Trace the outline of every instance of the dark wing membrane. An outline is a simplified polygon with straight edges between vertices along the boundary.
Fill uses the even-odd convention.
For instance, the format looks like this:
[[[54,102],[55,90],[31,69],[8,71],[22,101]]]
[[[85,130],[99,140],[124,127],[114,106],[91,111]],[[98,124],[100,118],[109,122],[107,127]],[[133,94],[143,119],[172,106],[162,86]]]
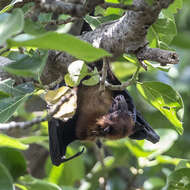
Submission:
[[[76,120],[70,120],[66,122],[62,122],[64,121],[57,119],[53,118],[49,121],[48,125],[49,133],[49,138],[50,156],[53,164],[58,166],[59,165],[63,162],[67,160],[65,159],[64,158],[66,153],[66,149],[69,144],[75,140],[76,140],[75,131],[75,124],[72,123]]]
[[[153,143],[157,143],[160,139],[159,135],[155,132],[152,128],[143,118],[139,112],[137,112],[137,120],[134,127],[134,134],[132,134],[129,138],[138,140],[142,140],[145,139]]]

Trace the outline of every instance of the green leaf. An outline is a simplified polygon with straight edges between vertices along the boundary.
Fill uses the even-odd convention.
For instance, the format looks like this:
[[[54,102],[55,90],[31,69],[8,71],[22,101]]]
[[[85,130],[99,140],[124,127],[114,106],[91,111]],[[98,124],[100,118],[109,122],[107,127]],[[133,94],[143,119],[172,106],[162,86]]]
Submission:
[[[44,141],[46,141],[50,138],[47,136],[31,136],[27,137],[19,138],[18,141],[25,144],[40,143]]]
[[[27,93],[26,95],[22,96],[18,96],[11,98],[13,97],[9,98],[5,98],[0,100],[0,123],[6,122],[13,114],[22,103],[26,101],[29,96]]]
[[[7,79],[0,82],[0,91],[1,91],[9,95],[13,95],[12,90],[14,89],[13,86],[15,81],[11,79]]]
[[[83,81],[82,80],[82,84],[86,85],[87,86],[92,86],[98,84],[100,80],[100,78],[97,68],[95,68],[93,72],[92,72],[88,74],[92,76],[88,79]]]
[[[146,3],[150,6],[152,6],[155,1],[156,0],[145,0]]]
[[[183,133],[183,129],[182,125],[183,125],[182,119],[183,119],[184,106],[183,101],[181,97],[177,91],[176,91],[170,86],[166,84],[159,82],[145,82],[143,83],[139,83],[137,84],[137,88],[140,93],[145,99],[148,102],[160,111],[175,127],[176,130],[181,134]]]
[[[154,144],[150,143],[152,142],[146,141],[145,142],[143,146],[143,149],[146,151],[152,151],[152,155],[151,153],[148,157],[151,159],[157,156],[162,154],[170,149],[176,140],[177,140],[178,136],[177,132],[173,131],[175,130],[169,129],[157,129],[156,131],[160,137],[160,141],[158,143]]]
[[[169,45],[175,36],[176,36],[177,32],[174,16],[172,15],[167,15],[167,13],[162,11],[159,16],[159,19],[149,28],[147,38],[150,43],[150,47],[154,48],[158,47],[159,48],[165,49],[169,49],[168,45]]]
[[[85,21],[89,24],[92,29],[93,30],[97,28],[97,27],[101,25],[101,22],[98,18],[100,17],[95,17],[87,15],[85,17]]]
[[[65,80],[66,84],[73,87],[74,86],[78,86],[80,82],[84,77],[88,75],[88,69],[86,65],[83,61],[80,60],[72,62],[69,66],[68,69],[68,71],[69,73],[65,75]]]
[[[105,12],[104,14],[107,16],[107,15],[111,15],[115,14],[116,15],[122,16],[124,12],[125,11],[119,8],[114,8],[108,7]],[[115,3],[119,3],[119,1],[117,0],[106,0],[106,2]]]
[[[149,190],[154,190],[155,188],[159,188],[159,189],[165,185],[165,183],[163,179],[158,177],[150,177],[149,179],[144,182],[144,189]]]
[[[14,5],[15,4],[18,2],[22,1],[20,0],[12,0],[10,4],[9,4],[0,11],[0,14],[4,13],[11,9]]]
[[[44,34],[39,36],[30,36],[22,35],[18,36],[14,39],[11,39],[7,40],[8,46],[11,47],[15,46],[20,47],[33,47],[45,49],[52,49],[62,51],[64,51],[79,59],[84,60],[88,62],[92,62],[101,58],[105,56],[110,56],[110,54],[104,50],[102,49],[93,47],[92,45],[77,38],[71,35],[67,34],[62,34],[54,32],[48,32]]]
[[[183,31],[179,33],[178,34],[174,39],[172,42],[172,44],[179,47],[183,49],[188,49],[189,51],[190,44],[190,40],[189,35],[190,37],[190,32],[188,31],[183,32]]]
[[[13,86],[15,82],[15,81],[11,79],[7,79],[0,82],[0,91],[1,91],[8,94],[8,95],[13,96],[21,96],[26,94],[27,93],[31,93],[34,89],[32,83],[29,83],[31,82],[21,84],[15,87],[13,87]]]
[[[0,163],[0,189],[5,190],[14,190],[13,184],[13,180],[7,169]]]
[[[4,147],[0,147],[0,163],[4,164],[9,171],[13,178],[16,179],[21,176],[25,174],[26,172],[26,162],[24,157],[22,153],[19,151],[12,148]],[[17,141],[16,143],[18,144]]]
[[[158,63],[152,63],[148,61],[145,60],[144,63],[148,66],[150,67],[148,68],[154,69],[158,69],[162,71],[167,72],[170,70],[170,66],[162,66]]]
[[[135,141],[130,140],[126,141],[125,145],[127,146],[131,153],[135,155],[137,157],[146,157],[152,154],[154,152],[152,151],[151,151],[143,149],[143,147],[139,145],[136,141]]]
[[[120,18],[118,15],[112,14],[114,15],[110,15],[103,17],[98,16],[98,17],[86,15],[85,17],[85,21],[89,24],[92,29],[93,30],[99,27],[100,25],[101,27],[101,24],[110,22]]]
[[[15,87],[16,88],[12,88],[12,81],[7,81],[6,83],[7,87],[7,91],[10,91],[12,97],[4,98],[0,99],[0,123],[6,122],[12,115],[22,103],[24,103],[30,95],[32,95],[34,89],[32,83],[24,83]]]
[[[16,34],[17,34],[23,30],[24,24],[24,17],[23,13],[21,9],[15,9],[12,14],[6,14],[6,15],[3,20],[0,20],[0,29],[1,27],[0,34],[0,45],[3,45],[6,40],[12,36]],[[0,16],[1,18],[1,14]]]
[[[26,55],[19,60],[10,64],[7,65],[3,67],[3,71],[4,70],[12,74],[25,77],[32,77],[37,80],[39,80],[44,67],[45,66],[48,54],[47,53],[43,56],[35,56],[31,57]]]
[[[80,156],[74,159],[69,162],[66,162],[60,165],[59,167],[53,166],[48,173],[49,174],[48,179],[49,182],[52,182],[56,184],[63,185],[74,185],[75,182],[84,178],[85,173],[84,168],[84,163],[82,157],[83,156]],[[70,147],[67,148],[68,157],[75,154],[77,152]]]
[[[39,35],[45,33],[46,31],[42,25],[43,24],[41,24],[38,22],[34,22],[30,19],[25,19],[24,30],[25,33],[33,35]]]
[[[167,179],[167,183],[163,190],[189,190],[190,188],[190,168],[183,168],[178,170],[177,170],[170,174]]]
[[[0,147],[9,147],[18,149],[22,150],[26,150],[28,147],[28,145],[26,145],[20,142],[19,139],[7,136],[8,135],[0,134]]]
[[[170,4],[170,5],[165,11],[169,12],[171,14],[175,14],[179,11],[178,10],[182,8],[183,4],[183,0],[174,0],[176,1],[172,1],[174,2]]]
[[[27,176],[21,177],[19,180],[19,182],[27,188],[27,190],[61,190],[61,188],[55,184],[48,182],[47,181],[34,178],[28,175]]]
[[[175,169],[176,170],[178,170],[184,168],[190,168],[190,160],[188,160],[182,159],[178,164]]]
[[[178,158],[174,158],[169,156],[163,155],[158,155],[160,156],[156,156],[156,158],[155,158],[157,163],[160,164],[168,164],[177,165],[180,161],[182,159]]]

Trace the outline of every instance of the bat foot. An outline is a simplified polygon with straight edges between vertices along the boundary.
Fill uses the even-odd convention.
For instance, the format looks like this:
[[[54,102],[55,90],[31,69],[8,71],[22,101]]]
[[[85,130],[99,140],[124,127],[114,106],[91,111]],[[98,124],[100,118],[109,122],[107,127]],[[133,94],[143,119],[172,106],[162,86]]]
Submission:
[[[85,148],[83,147],[81,148],[83,149],[72,156],[68,158],[67,159],[64,155],[61,159],[62,163],[65,162],[66,162],[79,156],[84,152]]]

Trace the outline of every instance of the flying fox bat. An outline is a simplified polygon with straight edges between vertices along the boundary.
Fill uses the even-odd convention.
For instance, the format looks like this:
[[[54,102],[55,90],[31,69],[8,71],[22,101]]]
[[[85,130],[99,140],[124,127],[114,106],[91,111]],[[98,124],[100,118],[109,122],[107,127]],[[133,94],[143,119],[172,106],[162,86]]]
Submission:
[[[91,86],[85,86],[81,84],[77,88],[77,108],[76,112],[72,118],[67,121],[63,121],[56,118],[52,118],[49,122],[49,137],[50,153],[51,159],[53,164],[58,166],[63,162],[70,160],[80,155],[84,150],[84,149],[76,154],[68,158],[65,157],[66,153],[67,146],[71,143],[76,140],[87,141],[95,141],[99,138],[104,138],[113,140],[128,137],[132,139],[140,140],[145,139],[154,143],[159,142],[159,137],[149,124],[145,121],[139,112],[137,111],[132,98],[127,90],[117,91],[112,91],[107,89],[101,94],[99,90],[99,85]],[[113,73],[110,68],[108,68],[107,75],[107,81],[112,84],[117,85],[122,84]]]

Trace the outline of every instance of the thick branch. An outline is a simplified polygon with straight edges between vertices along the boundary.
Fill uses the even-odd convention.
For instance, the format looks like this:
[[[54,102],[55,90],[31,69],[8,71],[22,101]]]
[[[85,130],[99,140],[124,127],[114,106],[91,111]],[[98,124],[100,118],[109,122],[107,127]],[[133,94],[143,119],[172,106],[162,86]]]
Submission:
[[[144,0],[133,0],[133,6],[142,11],[127,11],[125,15],[119,19],[102,25],[94,31],[88,32],[78,37],[79,38],[90,43],[95,47],[100,47],[108,51],[113,54],[113,57],[116,57],[125,53],[134,54],[138,56],[139,60],[147,59],[147,60],[160,62],[162,64],[176,64],[178,61],[178,56],[174,53],[169,51],[157,49],[152,49],[146,48],[147,43],[146,38],[147,31],[150,26],[156,21],[160,12],[163,8],[167,8],[174,0],[163,0],[155,1],[156,3],[151,6],[147,4]],[[55,75],[51,73],[57,73],[64,69],[60,69],[67,67],[69,63],[75,60],[75,58],[65,53],[62,53],[54,59],[55,64],[49,60],[45,71],[42,77],[42,81],[46,84],[54,79],[55,81]],[[50,54],[56,56],[58,52],[52,50]],[[49,77],[47,81],[47,73]],[[49,70],[49,72],[46,71]]]
[[[146,37],[148,29],[157,19],[160,12],[163,8],[167,8],[174,0],[155,0],[155,4],[151,5],[147,4],[144,0],[133,0],[133,9],[126,12],[124,16],[119,19],[102,25],[94,31],[88,32],[78,37],[79,38],[90,43],[95,47],[100,47],[104,49],[113,54],[113,58],[121,55],[124,53],[135,54],[139,60],[147,60],[160,62],[163,65],[170,63],[170,64],[174,64],[178,63],[178,56],[173,52],[164,50],[147,48],[146,46],[147,44]],[[48,84],[56,80],[59,76],[59,74],[64,75],[67,71],[67,66],[76,59],[66,53],[62,53],[55,51],[50,51],[49,58],[41,79],[44,84]],[[68,3],[61,1],[55,1],[49,0],[43,1],[37,0],[35,3],[40,1],[40,6],[47,11],[51,11],[57,13],[62,12],[64,10],[68,10],[68,14],[72,13],[72,15],[79,16],[84,15],[92,10],[96,5],[104,4],[104,0],[88,0],[86,4],[76,3]],[[141,11],[134,11],[134,9],[139,10]],[[60,7],[63,8],[61,11]]]
[[[143,60],[148,60],[155,61],[161,63],[162,66],[169,64],[178,64],[179,62],[179,58],[175,52],[170,51],[162,50],[158,48],[150,48],[147,47],[143,48],[139,51],[138,51],[137,55],[138,59]]]
[[[39,4],[39,7],[41,11],[48,12],[56,12],[56,14],[68,14],[72,16],[78,17],[82,17],[86,15],[85,14],[89,13],[92,11],[93,11],[96,6],[101,4],[104,3],[104,0],[88,0],[84,5],[80,3],[74,3],[59,1],[41,0]]]

